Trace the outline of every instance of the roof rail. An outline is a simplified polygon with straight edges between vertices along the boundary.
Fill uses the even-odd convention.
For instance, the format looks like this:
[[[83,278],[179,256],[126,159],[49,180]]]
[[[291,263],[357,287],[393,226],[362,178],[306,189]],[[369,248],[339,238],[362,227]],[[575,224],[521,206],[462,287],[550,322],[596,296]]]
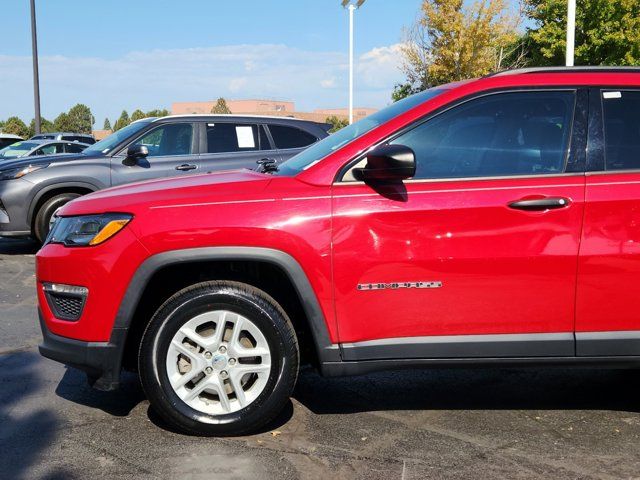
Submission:
[[[532,67],[499,71],[484,76],[483,78],[498,76],[517,75],[521,74],[544,73],[586,73],[591,72],[608,73],[640,73],[640,67],[630,66],[561,66],[559,67]]]

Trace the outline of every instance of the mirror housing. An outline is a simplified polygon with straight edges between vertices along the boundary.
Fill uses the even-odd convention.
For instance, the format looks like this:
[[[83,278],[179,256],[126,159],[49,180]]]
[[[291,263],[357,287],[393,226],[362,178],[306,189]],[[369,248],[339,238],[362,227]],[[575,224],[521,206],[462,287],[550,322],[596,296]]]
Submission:
[[[366,182],[387,181],[400,181],[413,177],[416,172],[415,154],[412,149],[406,146],[397,144],[378,145],[366,155],[367,162],[364,168],[355,168],[352,173],[357,180]]]
[[[148,148],[144,145],[132,145],[128,147],[127,152],[126,158],[132,160],[137,160],[148,156],[149,152],[148,153]]]

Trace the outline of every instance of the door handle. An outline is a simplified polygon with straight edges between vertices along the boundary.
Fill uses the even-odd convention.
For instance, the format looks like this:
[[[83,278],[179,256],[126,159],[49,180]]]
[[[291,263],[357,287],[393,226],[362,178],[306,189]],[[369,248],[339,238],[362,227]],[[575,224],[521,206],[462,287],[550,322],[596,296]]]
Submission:
[[[188,171],[197,169],[197,166],[193,164],[181,164],[183,165],[176,166],[175,169],[181,171]]]
[[[525,199],[512,202],[508,204],[509,208],[527,211],[539,211],[564,208],[568,207],[571,203],[569,199],[564,197],[544,197],[546,198]]]

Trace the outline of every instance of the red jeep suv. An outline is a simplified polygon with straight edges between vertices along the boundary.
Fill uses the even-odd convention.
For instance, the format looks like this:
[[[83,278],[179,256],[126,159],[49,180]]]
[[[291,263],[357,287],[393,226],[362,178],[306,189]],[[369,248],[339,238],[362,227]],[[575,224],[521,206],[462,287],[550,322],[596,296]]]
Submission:
[[[37,280],[44,356],[85,370],[92,385],[103,390],[117,388],[121,369],[137,370],[152,406],[168,423],[186,432],[209,435],[246,433],[263,426],[277,415],[293,390],[301,360],[315,364],[323,375],[353,375],[386,368],[467,365],[581,365],[640,366],[640,69],[574,67],[569,69],[530,69],[504,72],[475,80],[440,86],[406,98],[326,138],[286,162],[263,173],[241,170],[153,181],[104,190],[63,206],[37,259]]]

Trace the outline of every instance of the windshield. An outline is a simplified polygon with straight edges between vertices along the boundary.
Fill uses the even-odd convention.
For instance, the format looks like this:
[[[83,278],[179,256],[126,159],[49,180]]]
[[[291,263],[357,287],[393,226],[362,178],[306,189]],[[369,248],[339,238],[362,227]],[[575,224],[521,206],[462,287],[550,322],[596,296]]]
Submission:
[[[145,127],[154,119],[150,118],[141,121],[137,121],[115,132],[104,139],[92,145],[84,150],[83,153],[89,155],[102,154],[106,154],[119,144]]]
[[[5,159],[21,157],[39,145],[38,143],[28,142],[18,142],[4,148],[0,150],[0,160]]]
[[[341,148],[357,138],[397,116],[436,96],[446,90],[433,88],[408,97],[390,105],[383,109],[359,121],[340,130],[279,165],[276,175],[293,176],[314,165],[328,155]]]

